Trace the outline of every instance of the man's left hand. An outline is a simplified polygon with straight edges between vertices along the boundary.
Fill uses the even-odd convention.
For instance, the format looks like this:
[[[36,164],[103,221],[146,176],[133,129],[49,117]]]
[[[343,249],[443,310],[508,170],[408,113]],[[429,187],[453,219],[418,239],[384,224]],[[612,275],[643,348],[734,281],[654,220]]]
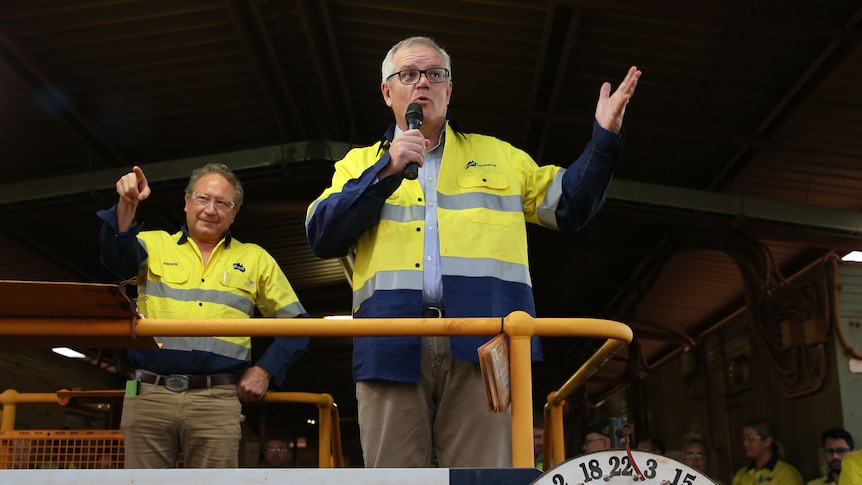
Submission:
[[[600,92],[595,114],[596,120],[601,127],[618,135],[621,130],[626,107],[633,95],[642,72],[633,65],[628,71],[626,76],[617,89],[611,95],[611,84],[607,82],[603,83]]]
[[[237,386],[237,391],[240,401],[246,404],[255,404],[262,401],[267,391],[271,377],[271,374],[264,368],[257,366],[251,366],[242,376]]]

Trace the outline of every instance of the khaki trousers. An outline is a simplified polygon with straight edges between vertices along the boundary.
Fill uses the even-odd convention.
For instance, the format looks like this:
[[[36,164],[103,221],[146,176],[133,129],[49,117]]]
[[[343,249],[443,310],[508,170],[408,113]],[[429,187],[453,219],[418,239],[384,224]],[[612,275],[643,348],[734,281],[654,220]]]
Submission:
[[[183,452],[183,466],[187,468],[238,468],[241,407],[234,384],[217,386],[206,389],[192,389],[178,393],[153,384],[141,383],[139,396],[125,396],[121,421],[125,448],[125,468],[175,468],[180,450]]]
[[[356,385],[360,434],[365,466],[370,468],[439,466],[444,468],[467,467],[508,468],[512,466],[511,425],[511,408],[505,413],[489,412],[482,378],[478,363],[456,360],[451,357],[448,337],[423,337],[421,348],[421,383],[407,383],[378,380],[358,381]]]

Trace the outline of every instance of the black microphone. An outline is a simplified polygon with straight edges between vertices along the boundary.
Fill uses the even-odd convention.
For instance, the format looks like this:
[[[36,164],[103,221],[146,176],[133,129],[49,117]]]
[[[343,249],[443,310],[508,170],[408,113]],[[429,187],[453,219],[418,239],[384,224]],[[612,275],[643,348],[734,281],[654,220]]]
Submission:
[[[407,108],[405,117],[406,119],[408,130],[415,129],[419,129],[422,124],[424,116],[422,106],[418,103],[410,103]],[[404,173],[404,177],[409,180],[415,180],[418,176],[418,163],[414,162],[410,162],[406,167]]]

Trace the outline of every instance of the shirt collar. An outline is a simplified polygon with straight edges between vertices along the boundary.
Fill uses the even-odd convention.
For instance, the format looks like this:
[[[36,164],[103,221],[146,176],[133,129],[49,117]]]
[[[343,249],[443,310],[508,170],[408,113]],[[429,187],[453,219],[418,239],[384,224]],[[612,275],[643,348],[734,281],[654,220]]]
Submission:
[[[181,228],[181,234],[177,242],[177,245],[181,245],[186,243],[190,237],[190,235],[186,224],[183,224]],[[224,248],[228,248],[232,240],[232,237],[229,230],[224,233],[222,237],[224,241]]]
[[[777,455],[773,454],[769,461],[767,461],[763,468],[768,470],[773,471],[779,459]],[[750,471],[756,469],[756,462],[752,461],[746,470]]]
[[[391,125],[383,135],[380,140],[380,145],[377,154],[379,155],[380,151],[389,146],[395,135],[403,130],[398,129],[397,125]],[[466,137],[458,122],[453,118],[447,118],[447,126],[451,127],[454,132]],[[441,143],[445,138],[445,134],[446,130],[445,127],[441,135]]]

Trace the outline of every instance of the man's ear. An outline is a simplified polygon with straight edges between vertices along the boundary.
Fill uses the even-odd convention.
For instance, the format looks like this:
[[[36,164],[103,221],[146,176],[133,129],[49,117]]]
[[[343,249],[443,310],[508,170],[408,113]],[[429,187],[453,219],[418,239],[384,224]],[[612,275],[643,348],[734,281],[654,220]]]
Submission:
[[[392,102],[390,86],[384,81],[381,85],[381,91],[385,102],[388,107],[392,108]]]

